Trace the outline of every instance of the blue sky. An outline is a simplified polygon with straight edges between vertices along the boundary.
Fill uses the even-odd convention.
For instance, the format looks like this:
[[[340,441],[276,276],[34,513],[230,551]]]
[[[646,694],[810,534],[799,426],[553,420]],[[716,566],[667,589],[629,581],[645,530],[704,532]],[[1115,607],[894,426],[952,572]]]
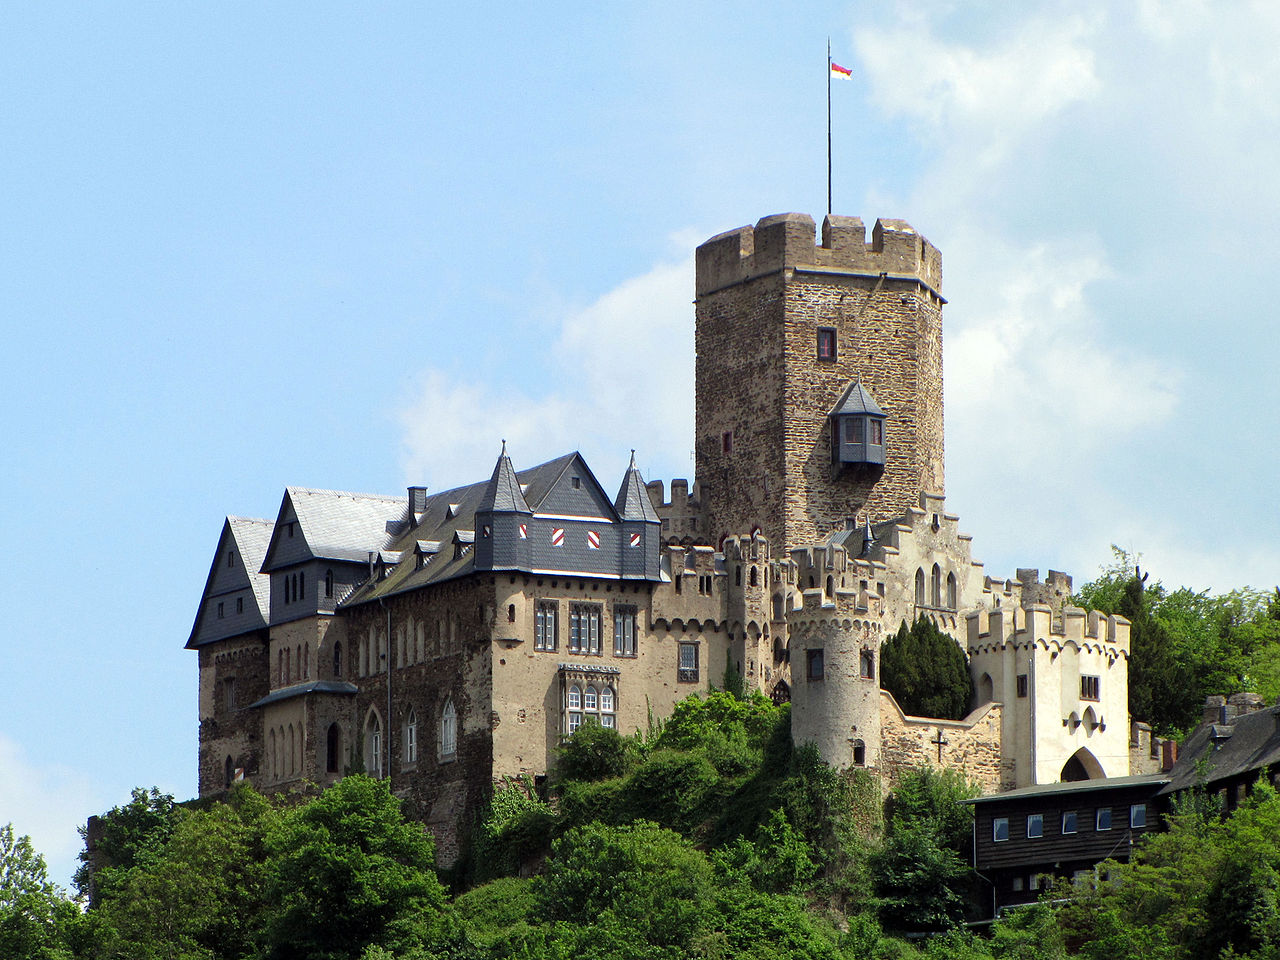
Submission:
[[[0,11],[0,301],[7,316],[0,378],[6,469],[0,473],[0,598],[10,622],[0,649],[0,819],[29,834],[65,883],[80,845],[74,827],[142,785],[193,795],[197,731],[195,655],[183,650],[224,515],[275,516],[285,484],[382,493],[471,482],[488,472],[504,436],[518,468],[579,448],[611,489],[633,448],[648,479],[690,475],[692,467],[692,246],[711,235],[772,213],[825,211],[825,38],[855,78],[834,87],[835,212],[907,219],[944,251],[948,499],[992,575],[1051,565],[1088,580],[1117,544],[1141,552],[1154,577],[1199,588],[1272,587],[1280,578],[1280,518],[1270,509],[1280,357],[1272,283],[1280,270],[1280,61],[1280,13],[1264,3],[917,3],[809,3],[803,13],[760,5],[662,2],[471,9],[470,4],[77,6],[53,2]]]

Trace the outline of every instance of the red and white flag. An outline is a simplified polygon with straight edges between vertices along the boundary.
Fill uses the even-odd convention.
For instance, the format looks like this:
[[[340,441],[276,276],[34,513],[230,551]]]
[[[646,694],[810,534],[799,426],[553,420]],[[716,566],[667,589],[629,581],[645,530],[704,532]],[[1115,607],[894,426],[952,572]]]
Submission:
[[[834,61],[830,61],[830,76],[834,79],[851,79],[851,69],[838,65]]]
[[[630,547],[639,547],[641,542],[641,535],[638,533],[630,533]]]
[[[519,539],[527,539],[527,524],[519,524]]]
[[[558,547],[563,545],[564,539],[564,528],[554,528],[551,535],[551,545]]]
[[[595,531],[587,531],[587,546],[591,549],[599,549],[600,545],[600,539],[599,534]]]

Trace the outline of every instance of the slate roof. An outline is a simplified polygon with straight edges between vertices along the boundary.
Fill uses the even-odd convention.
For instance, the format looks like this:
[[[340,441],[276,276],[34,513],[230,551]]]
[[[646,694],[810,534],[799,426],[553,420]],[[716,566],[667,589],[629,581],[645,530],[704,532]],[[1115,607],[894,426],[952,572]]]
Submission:
[[[615,508],[621,520],[640,520],[649,522],[660,523],[660,519],[656,513],[636,464],[633,450],[629,467],[624,477],[623,483],[615,500]]]
[[[266,627],[269,620],[270,598],[270,577],[259,572],[269,544],[274,526],[273,522],[265,519],[228,516],[225,521],[194,623],[185,648],[194,649],[216,640]],[[246,574],[256,612],[251,610],[228,617],[222,636],[207,636],[202,640],[198,640],[216,576],[223,570],[224,543],[229,536]]]
[[[359,494],[288,486],[286,495],[293,508],[303,536],[313,558],[366,562],[369,552],[389,547],[395,538],[395,531],[407,529],[408,498]],[[273,567],[263,566],[263,572],[268,572]]]
[[[1195,730],[1182,745],[1177,761],[1170,773],[1171,783],[1161,792],[1166,794],[1194,787],[1206,776],[1208,786],[1237,777],[1252,777],[1274,765],[1280,765],[1280,704],[1235,717],[1230,724],[1205,723]]]
[[[358,691],[358,687],[353,683],[344,681],[324,680],[317,680],[293,685],[276,690],[250,705],[249,709],[257,708],[273,703],[313,693],[329,693],[347,695],[355,695]]]
[[[474,570],[474,549],[466,545],[474,540],[476,510],[483,509],[486,494],[493,480],[489,480],[429,495],[417,526],[385,544],[386,548],[413,553],[421,541],[435,541],[444,546],[422,567],[413,562],[403,562],[385,578],[360,584],[341,605],[354,606],[374,599],[465,575]],[[559,479],[580,456],[575,452],[515,473],[516,490],[523,490],[522,497],[530,513],[535,512]],[[455,537],[465,546],[461,551],[454,549]],[[501,472],[503,456],[495,468],[495,476]],[[583,462],[584,472],[590,473]]]
[[[858,380],[848,388],[831,412],[832,415],[855,414],[867,414],[882,417],[887,416],[867,389]]]
[[[482,494],[478,509],[499,512],[511,512],[532,513],[525,498],[510,459],[507,455],[504,441],[502,452],[495,466],[494,471]]]

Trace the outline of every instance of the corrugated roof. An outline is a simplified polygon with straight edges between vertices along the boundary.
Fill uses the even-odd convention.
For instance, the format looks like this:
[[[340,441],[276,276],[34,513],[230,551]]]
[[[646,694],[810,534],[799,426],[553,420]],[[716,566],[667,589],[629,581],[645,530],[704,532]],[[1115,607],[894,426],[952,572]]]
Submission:
[[[978,804],[990,802],[1049,796],[1079,792],[1118,789],[1145,785],[1158,786],[1169,782],[1170,774],[1158,774],[1096,779],[1042,784],[983,796],[962,801],[963,803]]]
[[[1169,793],[1193,787],[1200,783],[1212,784],[1235,777],[1254,774],[1274,765],[1280,765],[1280,706],[1272,706],[1234,717],[1230,725],[1205,723],[1195,730],[1182,745],[1178,759],[1170,773],[1171,781],[1162,793]]]

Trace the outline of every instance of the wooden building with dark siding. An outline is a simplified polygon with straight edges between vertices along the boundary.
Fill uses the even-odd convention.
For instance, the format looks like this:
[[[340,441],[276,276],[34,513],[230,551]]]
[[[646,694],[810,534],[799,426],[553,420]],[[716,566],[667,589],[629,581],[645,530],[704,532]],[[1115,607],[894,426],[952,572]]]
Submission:
[[[1072,877],[1106,859],[1127,860],[1133,844],[1159,823],[1155,797],[1169,781],[1169,774],[1046,784],[968,800],[975,808],[973,859],[978,873],[991,884],[991,910],[1036,901],[1047,877]]]

